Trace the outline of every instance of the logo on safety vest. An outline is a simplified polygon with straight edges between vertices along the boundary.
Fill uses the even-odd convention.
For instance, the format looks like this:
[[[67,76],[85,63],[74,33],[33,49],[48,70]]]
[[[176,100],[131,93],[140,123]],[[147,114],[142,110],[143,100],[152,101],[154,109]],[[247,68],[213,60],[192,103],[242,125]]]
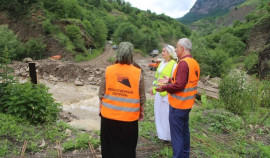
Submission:
[[[121,83],[126,86],[131,88],[131,86],[128,78],[126,77],[122,77],[118,76],[117,81]]]

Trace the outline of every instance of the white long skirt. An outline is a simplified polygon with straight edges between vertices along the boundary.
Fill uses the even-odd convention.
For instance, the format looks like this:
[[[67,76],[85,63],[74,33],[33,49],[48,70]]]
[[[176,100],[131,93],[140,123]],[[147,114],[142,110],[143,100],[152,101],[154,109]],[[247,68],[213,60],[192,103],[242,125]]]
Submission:
[[[154,105],[155,121],[157,133],[159,139],[167,141],[171,141],[170,129],[169,118],[169,108],[168,95],[167,95],[163,97],[157,92],[155,95]]]

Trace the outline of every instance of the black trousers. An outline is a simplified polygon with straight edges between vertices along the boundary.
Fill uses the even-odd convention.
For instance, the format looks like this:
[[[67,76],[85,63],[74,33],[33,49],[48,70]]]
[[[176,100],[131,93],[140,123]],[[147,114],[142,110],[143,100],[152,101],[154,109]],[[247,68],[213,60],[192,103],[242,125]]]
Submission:
[[[101,142],[101,146],[102,158],[135,158],[136,156],[136,149],[138,138],[138,121],[129,122],[125,122],[108,119],[101,116],[101,138],[100,136]]]

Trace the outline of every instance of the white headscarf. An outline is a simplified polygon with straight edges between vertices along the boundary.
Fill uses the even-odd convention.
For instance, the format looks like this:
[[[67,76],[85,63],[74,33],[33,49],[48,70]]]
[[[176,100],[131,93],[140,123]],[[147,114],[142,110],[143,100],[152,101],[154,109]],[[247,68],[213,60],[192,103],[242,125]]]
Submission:
[[[172,59],[174,59],[177,63],[178,59],[177,54],[176,55],[175,48],[173,46],[169,45],[165,45],[165,47],[164,47],[168,52]]]

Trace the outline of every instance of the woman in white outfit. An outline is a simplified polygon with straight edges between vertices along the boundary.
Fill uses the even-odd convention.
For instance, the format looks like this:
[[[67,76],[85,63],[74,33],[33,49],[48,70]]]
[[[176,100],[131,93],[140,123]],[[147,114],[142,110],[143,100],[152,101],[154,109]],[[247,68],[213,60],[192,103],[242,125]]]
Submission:
[[[161,84],[157,82],[159,78],[160,79],[164,78],[163,76],[171,77],[175,68],[176,67],[178,58],[175,52],[175,48],[173,46],[169,45],[165,45],[162,50],[162,55],[163,59],[159,66],[158,67],[155,76],[155,80],[153,83],[153,91],[152,91],[155,96],[154,105],[155,121],[158,138],[164,141],[171,141],[170,129],[169,120],[169,105],[167,92],[157,92],[155,91],[156,85]]]

